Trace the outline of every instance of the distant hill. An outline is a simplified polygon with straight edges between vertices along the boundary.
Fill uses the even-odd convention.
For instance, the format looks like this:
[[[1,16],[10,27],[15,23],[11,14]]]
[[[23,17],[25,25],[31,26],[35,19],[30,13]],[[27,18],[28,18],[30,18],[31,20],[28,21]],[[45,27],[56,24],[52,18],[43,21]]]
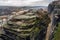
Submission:
[[[0,6],[0,15],[6,15],[11,14],[11,12],[23,9],[37,9],[44,8],[48,8],[45,6],[23,6],[19,7],[13,6]]]
[[[12,8],[10,9],[15,8],[29,8],[27,9],[32,8],[47,8],[47,6],[23,6],[19,7],[15,6],[0,6],[0,9],[5,9]]]

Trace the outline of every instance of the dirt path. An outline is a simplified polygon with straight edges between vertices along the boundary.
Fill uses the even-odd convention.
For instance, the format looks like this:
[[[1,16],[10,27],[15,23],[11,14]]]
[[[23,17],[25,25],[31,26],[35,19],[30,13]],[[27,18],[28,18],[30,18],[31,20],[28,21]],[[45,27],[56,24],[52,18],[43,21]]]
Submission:
[[[49,38],[51,34],[52,30],[52,26],[51,23],[50,23],[47,29],[46,40],[49,40]]]
[[[47,28],[46,39],[44,40],[49,40],[51,35],[53,32],[55,27],[54,24],[54,15],[52,13],[50,18],[51,20],[51,21],[48,26]]]

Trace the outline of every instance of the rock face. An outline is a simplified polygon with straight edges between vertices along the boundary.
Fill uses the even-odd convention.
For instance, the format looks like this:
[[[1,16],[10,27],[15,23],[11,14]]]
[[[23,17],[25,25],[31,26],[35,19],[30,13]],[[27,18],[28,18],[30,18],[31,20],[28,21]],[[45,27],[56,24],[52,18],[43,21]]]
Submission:
[[[48,12],[51,13],[54,11],[56,12],[57,9],[57,12],[60,8],[60,1],[54,1],[48,5]]]
[[[5,35],[8,35],[10,38],[13,37],[12,39],[17,40],[35,40],[35,38],[38,39],[36,38],[40,31],[39,20],[35,14],[36,13],[27,13],[25,14],[17,15],[13,17],[12,16],[12,20],[11,18],[7,23],[7,24],[4,25],[4,29],[6,33]],[[8,40],[8,39],[7,38],[7,40]]]
[[[42,9],[40,10],[34,11],[36,10],[32,11],[28,11],[28,12],[23,11],[21,12],[22,11],[17,12],[13,12],[12,16],[11,14],[9,18],[8,16],[9,19],[8,20],[3,26],[5,33],[3,36],[3,38],[5,38],[7,40],[40,40],[44,39],[46,33],[46,29],[50,21],[50,17],[49,19],[47,12],[48,13],[47,11],[43,11]]]
[[[49,4],[48,9],[49,14],[50,12],[50,16],[51,22],[47,29],[46,40],[54,40],[52,39],[53,37],[54,31],[56,27],[57,22],[56,21],[58,17],[55,16],[60,15],[60,1],[53,1],[53,2]]]

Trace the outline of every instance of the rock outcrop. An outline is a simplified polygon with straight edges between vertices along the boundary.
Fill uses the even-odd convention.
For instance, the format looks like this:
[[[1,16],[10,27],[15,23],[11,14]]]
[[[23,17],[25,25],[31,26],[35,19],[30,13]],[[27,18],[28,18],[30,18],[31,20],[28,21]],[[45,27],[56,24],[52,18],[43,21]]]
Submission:
[[[35,39],[39,33],[41,29],[40,28],[42,27],[38,26],[39,24],[39,20],[35,14],[36,13],[28,13],[28,12],[25,14],[21,14],[13,16],[7,23],[7,24],[4,25],[4,29],[6,33],[6,35],[10,36],[8,37],[14,37],[11,39],[18,40],[35,40]],[[7,38],[7,40],[8,40],[8,39]]]
[[[51,22],[48,27],[47,29],[46,40],[53,40],[53,36],[55,28],[57,23],[56,21],[59,17],[57,16],[60,15],[60,1],[58,0],[56,1],[54,1],[48,5],[48,12],[50,16]]]
[[[50,23],[50,19],[48,15],[48,12],[41,9],[42,10],[35,10],[31,11],[33,10],[26,11],[12,12],[13,14],[9,16],[11,17],[8,17],[8,21],[3,25],[3,30],[4,28],[5,34],[3,35],[3,39],[4,38],[7,40],[43,40],[45,38],[46,30],[48,29],[46,29],[49,23]]]

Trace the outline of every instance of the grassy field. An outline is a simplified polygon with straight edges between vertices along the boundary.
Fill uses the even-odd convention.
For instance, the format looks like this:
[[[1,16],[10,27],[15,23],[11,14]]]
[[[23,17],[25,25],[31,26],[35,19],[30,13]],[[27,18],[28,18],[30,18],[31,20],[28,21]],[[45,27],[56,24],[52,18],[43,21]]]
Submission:
[[[59,21],[57,29],[54,36],[54,40],[60,40],[60,23]]]

